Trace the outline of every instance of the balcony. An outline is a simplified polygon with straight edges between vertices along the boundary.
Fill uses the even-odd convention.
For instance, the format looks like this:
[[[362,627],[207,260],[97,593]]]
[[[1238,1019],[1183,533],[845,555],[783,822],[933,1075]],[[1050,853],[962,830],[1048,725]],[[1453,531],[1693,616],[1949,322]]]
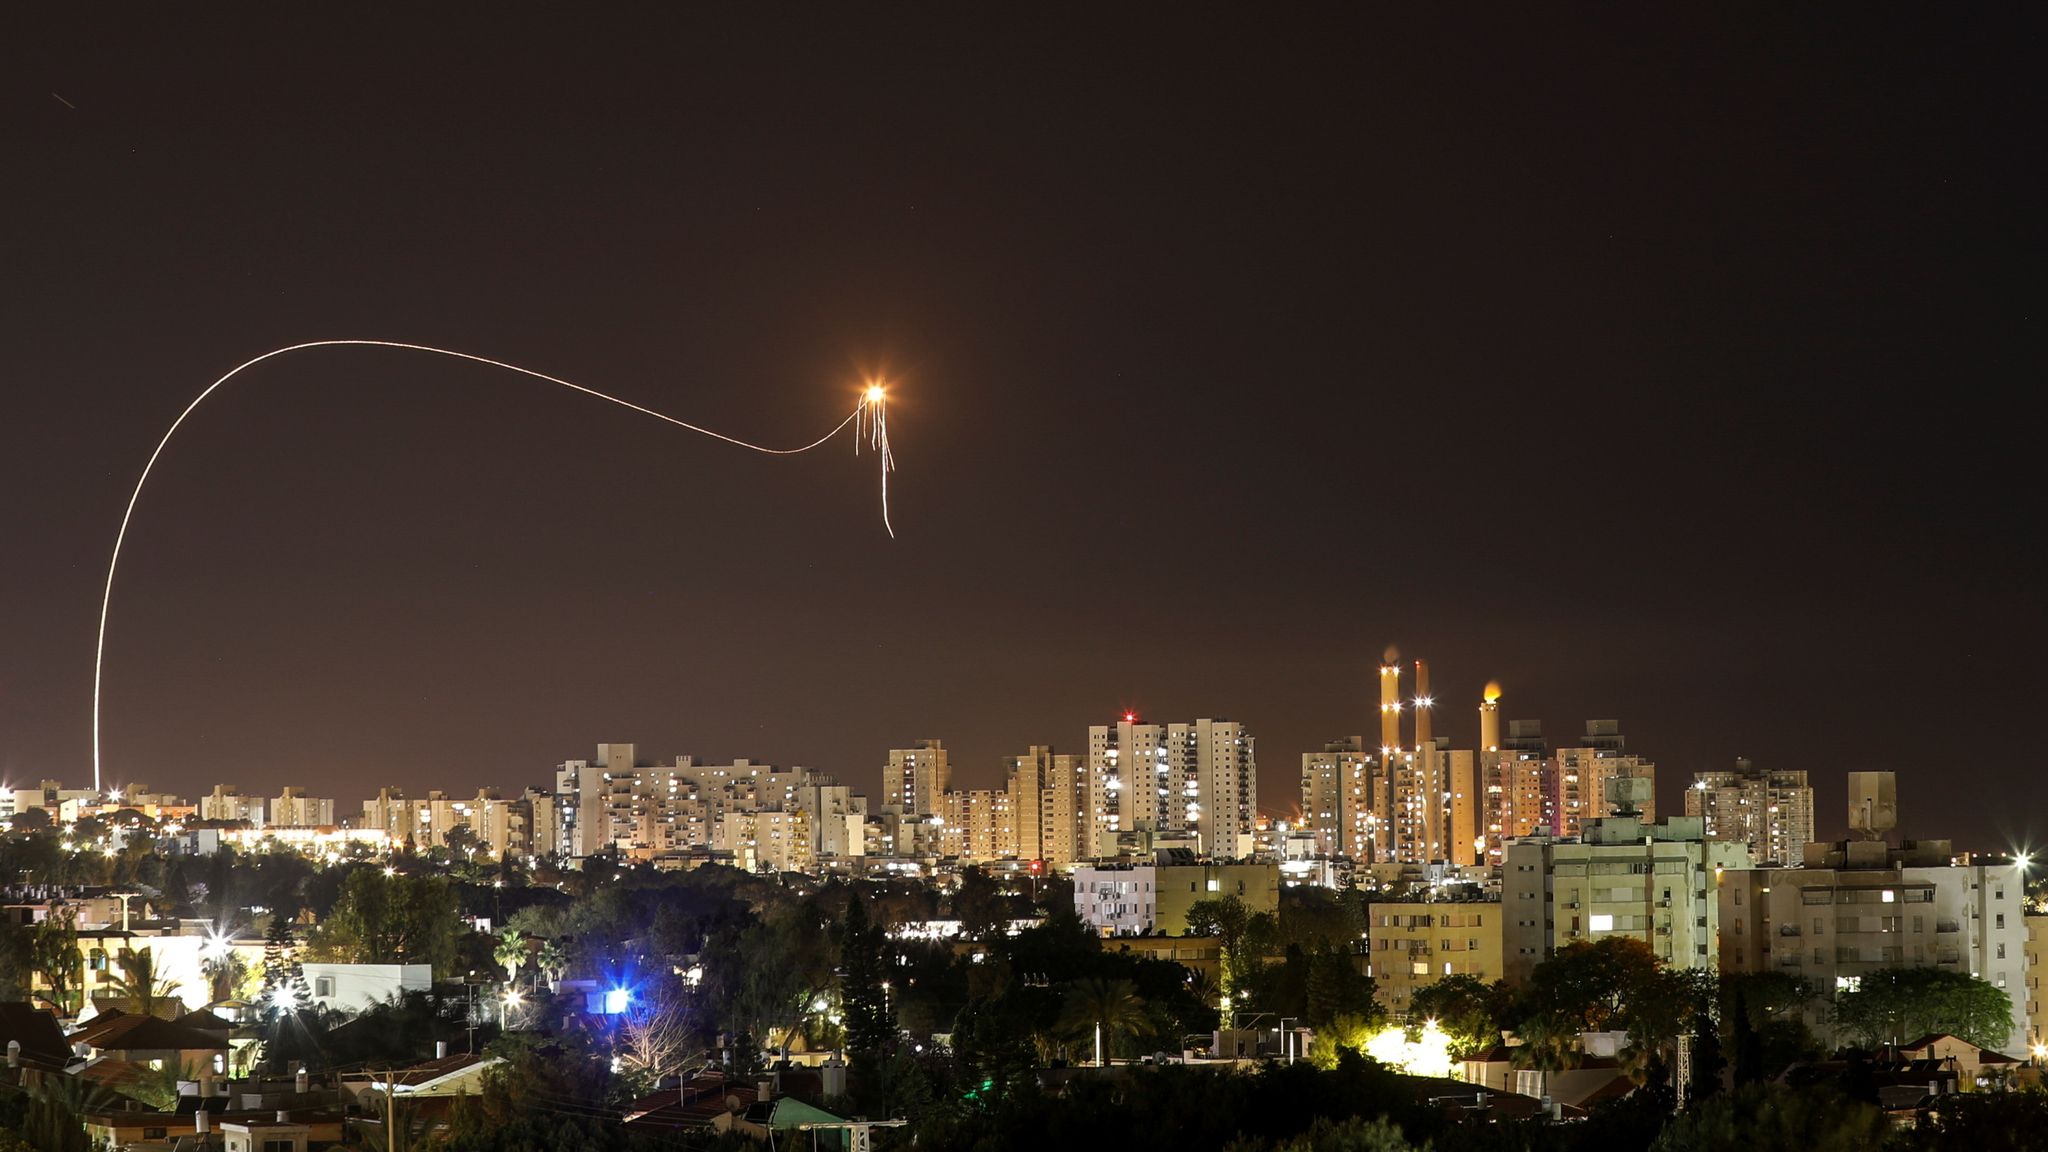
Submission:
[[[1798,937],[1803,934],[1800,926],[1795,924],[1780,925],[1778,934],[1782,937]]]
[[[1943,934],[1951,934],[1959,932],[1959,925],[1956,921],[1950,920],[1938,920],[1935,926],[1935,932]]]

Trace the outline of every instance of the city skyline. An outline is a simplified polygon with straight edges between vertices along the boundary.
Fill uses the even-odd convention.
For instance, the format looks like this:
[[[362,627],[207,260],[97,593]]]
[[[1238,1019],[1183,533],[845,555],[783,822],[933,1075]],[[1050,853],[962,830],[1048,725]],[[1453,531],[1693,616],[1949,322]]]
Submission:
[[[1071,743],[1116,712],[1238,718],[1282,761],[1370,728],[1372,659],[1389,639],[1432,658],[1449,702],[1500,679],[1510,714],[1565,728],[1613,716],[1669,771],[1765,766],[1898,772],[1914,825],[1984,845],[2047,838],[2048,777],[2026,769],[2031,727],[2044,634],[2020,428],[1995,401],[2032,382],[2036,240],[2024,74],[1996,29],[1940,16],[1781,14],[1759,61],[1752,29],[1713,14],[1296,12],[1280,23],[1107,14],[1089,32],[974,13],[829,13],[787,24],[681,9],[629,24],[422,14],[407,42],[463,68],[360,67],[390,50],[380,30],[288,12],[101,16],[51,11],[29,16],[11,117],[34,173],[14,187],[9,377],[0,537],[0,774],[86,774],[93,622],[114,526],[146,451],[193,392],[246,358],[299,339],[405,339],[507,359],[753,439],[839,419],[869,377],[891,379],[896,541],[873,530],[873,475],[838,458],[773,466],[469,368],[388,362],[362,352],[266,368],[221,395],[163,457],[124,555],[105,675],[107,773],[195,790],[224,775],[265,791],[372,771],[470,791],[604,739],[819,767],[866,782],[881,749],[938,735],[981,786],[1030,744]]]

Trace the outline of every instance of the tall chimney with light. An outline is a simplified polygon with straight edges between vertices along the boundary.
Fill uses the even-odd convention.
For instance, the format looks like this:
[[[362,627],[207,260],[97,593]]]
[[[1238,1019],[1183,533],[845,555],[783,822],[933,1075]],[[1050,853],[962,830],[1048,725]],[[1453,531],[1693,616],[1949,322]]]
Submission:
[[[1398,666],[1395,662],[1397,655],[1394,649],[1389,648],[1380,668],[1381,749],[1388,754],[1400,748],[1400,695]]]
[[[1489,682],[1485,690],[1480,708],[1480,747],[1482,752],[1496,752],[1499,747],[1499,724],[1498,701],[1502,694],[1498,682]]]
[[[1419,658],[1414,663],[1415,691],[1415,717],[1414,721],[1415,743],[1418,748],[1433,741],[1433,731],[1432,722],[1433,702],[1430,692],[1427,663]]]

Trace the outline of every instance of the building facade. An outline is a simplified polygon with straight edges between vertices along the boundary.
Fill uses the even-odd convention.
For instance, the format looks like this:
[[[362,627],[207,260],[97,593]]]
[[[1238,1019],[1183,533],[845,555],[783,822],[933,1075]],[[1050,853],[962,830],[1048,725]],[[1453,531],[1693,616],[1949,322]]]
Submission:
[[[1758,863],[1786,866],[1802,861],[1805,848],[1815,837],[1814,795],[1804,770],[1758,770],[1748,759],[1738,759],[1734,770],[1699,772],[1684,797],[1685,815],[1703,818],[1708,839],[1743,842]]]
[[[1927,967],[1979,977],[2006,991],[2012,1002],[2015,1026],[2002,1050],[2018,1055],[2028,1044],[2027,943],[2023,873],[2013,862],[1956,864],[1948,841],[1926,840],[1892,846],[1880,840],[1808,845],[1804,866],[1728,873],[1720,891],[1723,966],[1732,971],[1787,973],[1803,979],[1827,1001],[1857,985],[1863,974],[1887,968]],[[1827,1016],[1816,1008],[1813,1023],[1825,1029]]]
[[[1280,878],[1278,864],[1160,863],[1149,864],[1083,865],[1074,871],[1074,896],[1076,912],[1083,921],[1105,936],[1186,935],[1189,911],[1198,901],[1234,897],[1243,902],[1249,912],[1278,913]]]
[[[1406,1018],[1414,993],[1448,976],[1466,975],[1489,985],[1504,977],[1502,904],[1498,901],[1378,902],[1368,907],[1368,974],[1374,978],[1376,999],[1386,1011],[1398,1018]]]
[[[1726,870],[1746,868],[1748,856],[1742,845],[1706,841],[1699,820],[1680,817],[1652,826],[1633,816],[1587,821],[1583,837],[1575,840],[1535,837],[1508,844],[1502,876],[1504,971],[1509,982],[1525,983],[1536,966],[1566,944],[1618,936],[1641,940],[1668,966],[1714,970],[1719,969],[1720,883]]]

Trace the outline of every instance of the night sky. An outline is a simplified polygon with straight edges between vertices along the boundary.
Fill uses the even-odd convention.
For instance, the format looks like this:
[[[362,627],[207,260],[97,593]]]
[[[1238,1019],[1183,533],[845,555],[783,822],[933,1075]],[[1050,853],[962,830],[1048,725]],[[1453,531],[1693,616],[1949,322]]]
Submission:
[[[1374,726],[1381,649],[1429,658],[1448,734],[1469,746],[1482,683],[1504,682],[1503,716],[1540,718],[1554,738],[1609,716],[1660,766],[1662,797],[1738,755],[1815,774],[1823,835],[1840,832],[1844,771],[1898,770],[1904,832],[1993,848],[2048,833],[2039,734],[2044,628],[2037,504],[2043,253],[2038,31],[1950,5],[1882,19],[1867,13],[1490,10],[1455,21],[1372,7],[738,6],[525,17],[504,6],[100,6],[97,17],[45,7],[7,16],[0,287],[0,773],[89,782],[92,648],[103,570],[128,490],[165,426],[198,390],[243,359],[293,341],[358,336],[429,343],[519,362],[754,440],[802,444],[846,414],[865,375],[891,378],[896,540],[882,532],[871,464],[844,444],[785,461],[738,451],[530,380],[428,357],[354,348],[284,357],[222,389],[173,442],[139,508],[113,602],[105,722],[108,781],[338,795],[534,784],[602,739],[638,741],[643,753],[808,763],[872,793],[887,748],[932,735],[954,747],[957,785],[999,786],[1001,757],[1037,742],[1081,752],[1086,728],[1130,706],[1157,720],[1228,716],[1257,734],[1264,807],[1294,810],[1300,752]]]

